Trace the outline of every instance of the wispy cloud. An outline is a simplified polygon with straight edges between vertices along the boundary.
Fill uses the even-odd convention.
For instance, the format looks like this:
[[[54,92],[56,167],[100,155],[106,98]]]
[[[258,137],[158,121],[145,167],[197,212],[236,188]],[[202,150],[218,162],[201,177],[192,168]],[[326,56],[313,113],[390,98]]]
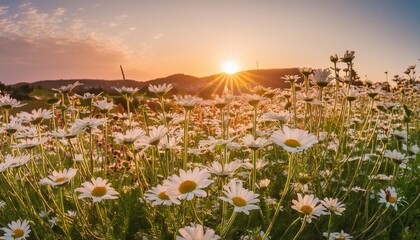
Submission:
[[[4,6],[0,5],[0,15],[6,14],[9,7],[8,6]]]
[[[0,73],[1,71],[0,81],[8,83],[43,79],[72,78],[88,77],[93,78],[119,78],[119,72],[116,66],[122,63],[132,62],[132,53],[117,36],[110,37],[95,29],[88,28],[86,19],[71,17],[64,8],[58,8],[48,12],[44,12],[29,3],[25,3],[14,9],[10,9],[0,5],[0,53]],[[118,19],[126,18],[126,15],[119,15]],[[128,30],[135,30],[134,26]]]
[[[158,33],[153,35],[153,39],[158,40],[164,36],[162,33]]]

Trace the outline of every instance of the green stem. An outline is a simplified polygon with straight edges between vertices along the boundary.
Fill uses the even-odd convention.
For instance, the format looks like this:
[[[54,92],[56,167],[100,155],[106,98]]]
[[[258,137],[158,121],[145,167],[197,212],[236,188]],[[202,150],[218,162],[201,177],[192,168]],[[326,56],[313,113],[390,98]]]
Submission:
[[[281,206],[289,189],[293,171],[292,172],[293,162],[293,154],[290,154],[289,156],[288,171],[287,178],[282,194],[282,196],[276,207],[275,212],[270,222],[269,226],[266,231],[264,237],[263,235],[263,240],[267,239],[272,228],[274,224],[278,214],[281,208]]]
[[[227,224],[226,223],[226,227],[221,231],[221,238],[224,239],[225,239],[225,237],[228,231],[235,220],[237,215],[237,212],[233,212]]]
[[[306,223],[307,215],[305,215],[303,219],[303,221],[301,227],[293,239],[294,240],[298,239],[299,235],[302,233],[306,225]]]

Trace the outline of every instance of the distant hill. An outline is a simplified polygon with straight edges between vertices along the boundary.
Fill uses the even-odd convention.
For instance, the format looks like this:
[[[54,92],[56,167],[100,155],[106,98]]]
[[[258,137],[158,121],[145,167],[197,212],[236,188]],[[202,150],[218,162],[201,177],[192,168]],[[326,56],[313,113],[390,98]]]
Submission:
[[[165,77],[143,82],[132,80],[113,80],[91,79],[72,79],[50,80],[46,80],[29,83],[19,83],[10,86],[19,86],[27,84],[33,87],[41,87],[47,89],[58,88],[64,85],[72,84],[78,81],[83,84],[75,90],[79,91],[100,90],[110,92],[115,92],[114,87],[118,88],[123,86],[130,87],[138,87],[143,91],[147,91],[147,87],[150,83],[156,85],[166,83],[174,85],[174,92],[198,95],[204,97],[208,97],[213,94],[221,94],[225,85],[232,89],[236,93],[242,91],[247,92],[248,89],[256,85],[260,85],[264,87],[279,88],[287,88],[290,84],[281,79],[286,75],[299,75],[298,68],[288,68],[286,69],[275,69],[251,70],[239,72],[233,75],[222,73],[200,78],[183,74],[176,74]]]

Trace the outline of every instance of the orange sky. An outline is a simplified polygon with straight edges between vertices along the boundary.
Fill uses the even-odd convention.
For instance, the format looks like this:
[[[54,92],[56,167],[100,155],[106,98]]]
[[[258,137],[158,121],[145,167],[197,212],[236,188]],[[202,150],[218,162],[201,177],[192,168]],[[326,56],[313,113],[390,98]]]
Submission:
[[[420,21],[420,1],[412,0],[393,1],[389,0],[356,1],[338,1],[334,0],[316,1],[217,1],[117,1],[105,0],[87,1],[77,0],[71,1],[59,0],[7,1],[0,1],[0,81],[4,83],[29,82],[47,79],[87,78],[104,79],[121,79],[119,65],[123,64],[127,78],[144,81],[177,73],[183,73],[200,77],[220,72],[224,61],[233,60],[238,62],[243,70],[255,69],[257,60],[260,68],[312,67],[323,68],[330,66],[329,55],[336,53],[340,56],[348,49],[356,51],[355,68],[364,79],[385,81],[384,71],[388,71],[390,75],[401,74],[409,64],[417,64],[420,56],[420,32],[418,28]]]

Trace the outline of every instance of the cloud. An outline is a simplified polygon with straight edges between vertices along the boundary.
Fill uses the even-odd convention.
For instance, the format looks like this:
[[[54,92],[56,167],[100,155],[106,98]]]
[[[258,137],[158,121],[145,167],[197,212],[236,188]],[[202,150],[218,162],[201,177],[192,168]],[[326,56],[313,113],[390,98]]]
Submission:
[[[66,9],[62,8],[55,9],[50,12],[43,12],[29,3],[18,6],[16,13],[10,13],[10,9],[0,6],[0,13],[7,12],[0,15],[0,62],[0,81],[4,83],[28,82],[46,79],[77,78],[101,78],[105,79],[120,78],[119,64],[126,64],[128,69],[133,61],[133,53],[123,44],[121,39],[115,36],[111,37],[105,35],[95,29],[90,29],[86,21],[82,18],[73,18],[66,15]],[[130,78],[141,78],[146,74],[136,70],[137,75]]]
[[[0,5],[0,15],[6,14],[7,12],[9,7],[8,6],[4,6]]]
[[[162,33],[158,33],[153,35],[153,39],[158,40],[164,36]]]

